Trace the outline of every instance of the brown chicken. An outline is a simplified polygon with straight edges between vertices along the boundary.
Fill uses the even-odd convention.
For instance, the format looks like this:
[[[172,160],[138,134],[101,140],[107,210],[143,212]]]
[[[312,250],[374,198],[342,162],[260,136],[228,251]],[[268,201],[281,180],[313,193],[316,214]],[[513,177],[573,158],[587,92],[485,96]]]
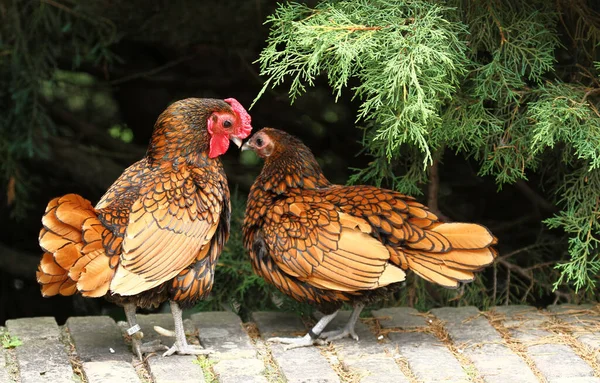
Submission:
[[[143,353],[167,348],[165,355],[207,353],[203,348],[187,344],[182,323],[182,308],[188,307],[207,296],[211,290],[216,261],[229,236],[230,224],[230,204],[227,180],[219,156],[226,153],[231,139],[238,147],[251,131],[250,116],[236,99],[219,100],[190,98],[173,103],[161,114],[156,122],[146,157],[129,167],[108,190],[95,207],[87,200],[76,194],[70,194],[51,200],[42,219],[43,227],[39,236],[39,242],[44,254],[37,271],[37,278],[44,296],[81,294],[86,297],[103,297],[125,308],[134,350],[141,360]],[[153,308],[170,299],[175,331],[169,333],[177,338],[175,344],[170,348],[154,343],[141,343],[142,334],[136,322],[136,308]]]
[[[242,150],[253,149],[264,161],[264,167],[251,188],[243,226],[244,246],[249,251],[254,271],[292,298],[315,306],[326,315],[302,338],[271,338],[270,341],[288,344],[287,348],[307,346],[348,336],[358,339],[354,326],[366,302],[373,300],[400,287],[405,278],[405,270],[411,270],[428,281],[453,289],[461,282],[472,282],[475,272],[494,262],[496,238],[483,225],[464,223],[443,223],[423,205],[412,198],[394,191],[368,186],[343,186],[331,184],[325,177],[310,150],[298,139],[284,132],[265,127],[243,145]],[[353,304],[354,310],[346,327],[338,331],[322,332],[344,303]]]

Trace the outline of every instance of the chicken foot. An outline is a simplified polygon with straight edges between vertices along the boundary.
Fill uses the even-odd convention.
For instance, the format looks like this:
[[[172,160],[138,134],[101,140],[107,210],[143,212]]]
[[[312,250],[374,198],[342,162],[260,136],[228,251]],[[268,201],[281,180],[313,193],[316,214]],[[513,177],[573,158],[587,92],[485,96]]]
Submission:
[[[155,340],[150,342],[142,343],[143,333],[140,329],[136,319],[136,306],[132,303],[128,303],[123,306],[129,327],[127,331],[131,338],[133,350],[141,361],[143,361],[143,354],[166,350],[168,347],[161,344],[160,340]]]
[[[326,343],[326,341],[320,338],[321,333],[330,322],[336,317],[339,310],[338,310],[333,313],[322,317],[317,323],[305,336],[301,337],[288,338],[282,337],[274,337],[267,339],[267,341],[277,343],[285,344],[288,346],[284,346],[284,350],[315,345],[321,345]]]
[[[360,303],[354,304],[354,308],[347,323],[344,328],[338,330],[330,331],[321,334],[319,338],[325,339],[326,342],[328,342],[339,339],[349,336],[358,342],[359,338],[355,331],[355,326],[361,312],[364,308],[364,304]]]
[[[170,305],[173,318],[175,331],[169,331],[157,326],[153,328],[162,335],[170,336],[174,336],[176,340],[172,347],[167,350],[162,356],[168,356],[177,353],[181,355],[199,355],[212,353],[213,349],[205,349],[200,345],[191,345],[187,343],[187,341],[184,330],[182,314],[183,312],[179,306],[175,301],[170,301]]]

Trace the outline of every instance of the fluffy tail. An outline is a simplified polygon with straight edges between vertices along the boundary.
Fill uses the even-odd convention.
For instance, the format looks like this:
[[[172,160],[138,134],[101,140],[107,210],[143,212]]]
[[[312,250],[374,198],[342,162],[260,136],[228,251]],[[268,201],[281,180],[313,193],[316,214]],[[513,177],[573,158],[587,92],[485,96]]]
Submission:
[[[41,284],[42,296],[53,296],[58,294],[67,296],[79,291],[85,296],[94,297],[103,296],[107,292],[110,280],[114,272],[114,267],[110,268],[110,258],[106,255],[102,242],[105,229],[99,220],[93,207],[89,201],[76,194],[69,194],[50,201],[42,218],[43,227],[39,235],[39,243],[44,253],[36,273],[37,281]]]
[[[411,225],[415,233],[404,244],[403,248],[387,246],[393,256],[391,260],[404,269],[410,269],[426,280],[450,288],[457,288],[460,282],[471,282],[474,278],[474,273],[493,263],[498,252],[492,247],[497,244],[497,240],[486,227],[477,224],[461,223],[442,223],[436,222],[424,228],[416,224]]]

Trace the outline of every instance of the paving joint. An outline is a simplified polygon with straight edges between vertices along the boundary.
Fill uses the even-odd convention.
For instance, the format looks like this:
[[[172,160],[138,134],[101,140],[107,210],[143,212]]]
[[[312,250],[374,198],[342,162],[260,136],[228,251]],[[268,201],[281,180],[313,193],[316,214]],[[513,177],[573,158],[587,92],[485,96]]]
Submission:
[[[391,319],[391,316],[376,316],[368,318],[359,318],[360,321],[366,325],[373,335],[377,336],[378,343],[385,344],[391,341],[387,335],[393,329],[384,329],[381,325],[380,320]],[[417,378],[415,374],[411,369],[408,360],[400,354],[398,347],[397,345],[393,353],[388,346],[384,348],[386,355],[392,358],[402,373],[409,381],[409,383],[421,383],[421,381]]]
[[[282,371],[280,367],[277,363],[273,355],[271,350],[266,341],[262,340],[259,330],[255,322],[247,322],[243,324],[243,328],[250,338],[251,342],[257,353],[259,360],[261,360],[265,368],[264,373],[265,378],[271,383],[282,383],[286,382]]]
[[[16,351],[16,348],[11,348],[7,349],[0,350],[0,356],[4,353],[4,362],[11,382],[20,382],[20,375],[19,368]],[[4,327],[0,327],[0,340],[4,334],[8,334],[10,336],[8,329]]]
[[[506,317],[505,315],[497,312],[493,310],[493,309],[483,314],[487,319],[491,326],[495,328],[502,338],[506,346],[514,353],[521,358],[530,369],[538,380],[542,383],[546,383],[547,381],[531,357],[528,355],[526,350],[527,346],[519,340],[512,337],[508,328],[504,324]]]
[[[460,348],[455,344],[446,328],[444,326],[445,322],[436,317],[432,314],[428,314],[426,317],[429,325],[425,331],[430,333],[437,337],[446,347],[458,361],[469,379],[474,383],[485,383],[485,382],[475,365],[469,358],[462,354],[465,347],[473,347],[473,345],[466,345]]]
[[[201,368],[203,373],[204,378],[206,383],[218,383],[218,374],[214,370],[214,366],[217,362],[214,360],[210,359],[208,355],[198,355],[197,362]]]
[[[83,369],[83,365],[82,361],[78,357],[75,345],[71,337],[69,330],[66,325],[62,325],[64,326],[59,326],[60,332],[60,340],[63,344],[67,353],[74,374],[80,379],[80,383],[88,383],[87,377],[86,377]]]
[[[141,382],[148,383],[156,383],[151,371],[148,361],[151,357],[162,357],[162,355],[154,353],[146,354],[141,362],[138,360],[137,356],[132,357],[132,365],[137,375]],[[125,322],[116,322],[117,325],[120,331],[124,342],[133,353],[132,337],[126,333],[125,326],[126,328]]]
[[[418,379],[415,374],[411,369],[407,358],[401,355],[400,355],[397,345],[395,351],[393,354],[386,347],[386,355],[390,356],[394,361],[400,370],[409,381],[409,383],[421,383],[421,380]]]
[[[336,373],[340,379],[341,383],[356,383],[360,382],[360,379],[364,377],[360,372],[347,365],[339,356],[333,342],[326,345],[318,346],[317,347],[323,356],[328,362],[329,364]]]

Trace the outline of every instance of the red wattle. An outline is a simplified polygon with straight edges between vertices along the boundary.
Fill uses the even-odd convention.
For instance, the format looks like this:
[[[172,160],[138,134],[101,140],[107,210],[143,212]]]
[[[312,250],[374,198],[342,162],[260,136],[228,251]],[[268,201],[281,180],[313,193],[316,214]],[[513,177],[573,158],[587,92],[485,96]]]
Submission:
[[[216,134],[212,135],[210,140],[209,157],[214,158],[219,156],[223,154],[228,150],[229,144],[229,138],[225,135]]]

